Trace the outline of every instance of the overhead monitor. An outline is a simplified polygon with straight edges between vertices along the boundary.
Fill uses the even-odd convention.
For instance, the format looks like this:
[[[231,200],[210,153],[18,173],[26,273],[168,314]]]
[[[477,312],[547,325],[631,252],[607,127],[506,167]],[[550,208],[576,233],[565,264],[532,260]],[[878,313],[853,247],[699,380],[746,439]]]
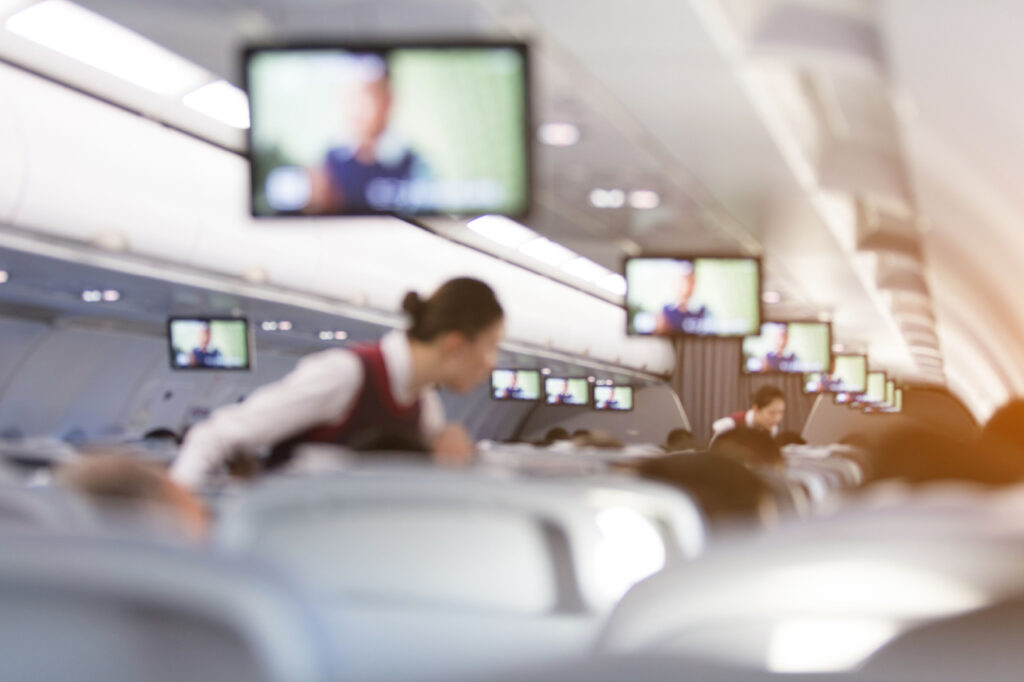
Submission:
[[[399,214],[406,216],[499,214],[517,216],[527,213],[530,202],[530,129],[527,47],[520,43],[408,43],[362,44],[342,42],[314,45],[255,47],[245,51],[245,76],[250,105],[249,152],[251,164],[251,209],[254,216]]]
[[[552,405],[588,405],[590,396],[590,385],[586,378],[556,378],[548,377],[545,381],[546,403]]]
[[[173,317],[168,319],[168,339],[170,351],[170,362],[172,369],[189,370],[250,370],[251,359],[247,320],[238,318],[200,317]]]
[[[595,410],[629,411],[634,408],[634,390],[632,386],[605,385],[598,385],[594,387],[594,406]]]
[[[746,337],[743,342],[743,371],[747,373],[808,373],[828,371],[831,365],[831,327],[829,323],[816,321],[806,322],[770,322],[762,323],[760,334]]]
[[[833,357],[832,372],[821,377],[823,391],[834,393],[836,402],[845,403],[865,392],[867,388],[867,355],[849,354],[838,354]]]
[[[886,384],[887,378],[885,372],[869,372],[867,376],[867,387],[865,392],[861,399],[862,402],[878,405],[884,403],[886,395]]]
[[[904,392],[902,388],[895,389],[893,406],[890,411],[897,413],[902,412],[903,406],[903,394]]]
[[[629,258],[625,262],[627,322],[627,332],[631,335],[688,335],[730,337],[742,337],[759,333],[761,324],[761,287],[760,260],[748,257],[663,256]]]
[[[491,398],[497,400],[502,400],[535,402],[540,400],[541,375],[538,370],[494,369],[491,374]]]

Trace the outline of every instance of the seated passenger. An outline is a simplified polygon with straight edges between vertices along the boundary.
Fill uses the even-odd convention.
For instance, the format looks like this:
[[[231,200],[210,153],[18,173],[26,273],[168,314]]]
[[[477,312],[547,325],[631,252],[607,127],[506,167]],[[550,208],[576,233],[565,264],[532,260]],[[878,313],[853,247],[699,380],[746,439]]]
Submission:
[[[1024,399],[1016,399],[1009,402],[997,410],[990,418],[982,430],[981,441],[985,447],[1016,453],[1024,462]]]
[[[708,453],[688,453],[647,459],[629,465],[642,477],[663,482],[680,488],[693,497],[711,526],[741,521],[774,522],[776,515],[775,503],[771,489],[758,475],[739,463],[728,458]]]
[[[786,430],[778,434],[775,439],[777,444],[780,448],[790,445],[805,445],[808,443],[798,432]]]
[[[779,446],[768,431],[741,426],[725,432],[715,439],[709,451],[750,466],[765,467],[773,467],[781,464],[783,460]]]
[[[349,447],[367,441],[366,435],[387,432],[389,439],[424,444],[440,463],[464,463],[472,457],[475,446],[461,425],[445,425],[443,408],[435,387],[441,385],[458,392],[468,392],[488,377],[496,361],[499,344],[504,335],[503,311],[490,287],[476,279],[462,278],[448,281],[426,301],[414,293],[407,294],[403,306],[412,322],[407,332],[391,332],[378,343],[346,349],[334,348],[303,358],[288,376],[254,391],[245,402],[224,406],[189,431],[172,471],[175,479],[190,487],[200,486],[234,451],[252,452],[277,446],[278,453],[302,442],[330,443]]]
[[[208,528],[208,516],[202,503],[157,467],[128,456],[116,454],[94,454],[61,468],[57,474],[57,482],[64,488],[82,497],[108,520],[133,530],[153,530],[165,528],[193,542],[205,540]]]
[[[918,426],[896,428],[883,435],[877,447],[872,450],[870,456],[871,463],[870,472],[873,481],[884,479],[898,479],[908,483],[924,483],[936,481],[966,481],[986,485],[1008,485],[1018,483],[1024,476],[1024,460],[1002,448],[992,446],[984,440],[977,442],[960,441],[943,434]]]
[[[778,434],[779,426],[784,417],[786,404],[784,393],[777,387],[768,385],[762,387],[755,392],[752,398],[752,407],[745,412],[738,412],[718,420],[712,426],[713,432],[712,443],[722,434],[739,427],[767,431],[775,438]]]
[[[671,430],[666,438],[666,442],[663,448],[668,453],[694,450],[698,450],[698,445],[694,436],[691,431],[681,428]]]

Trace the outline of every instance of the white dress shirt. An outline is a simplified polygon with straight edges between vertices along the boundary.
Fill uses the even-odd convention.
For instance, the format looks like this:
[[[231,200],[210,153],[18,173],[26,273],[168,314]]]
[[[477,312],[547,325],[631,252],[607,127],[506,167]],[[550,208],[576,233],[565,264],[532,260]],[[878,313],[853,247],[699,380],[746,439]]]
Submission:
[[[171,470],[172,477],[185,486],[195,488],[234,451],[255,452],[322,424],[342,421],[350,414],[365,380],[363,365],[355,354],[343,349],[331,349],[304,357],[289,375],[255,390],[244,402],[220,407],[207,420],[196,425],[189,431]],[[426,388],[415,396],[412,386],[412,357],[406,333],[395,331],[384,336],[380,343],[392,395],[400,406],[410,406],[418,397],[421,402],[420,429],[427,443],[432,443],[446,423],[441,399],[434,388]]]
[[[732,417],[725,417],[715,421],[712,426],[713,433],[711,443],[713,443],[722,434],[735,429],[739,426]],[[749,430],[755,428],[754,420],[755,416],[753,409],[749,409],[745,414],[744,423]],[[773,438],[778,436],[780,425],[776,425],[770,430],[770,434]]]

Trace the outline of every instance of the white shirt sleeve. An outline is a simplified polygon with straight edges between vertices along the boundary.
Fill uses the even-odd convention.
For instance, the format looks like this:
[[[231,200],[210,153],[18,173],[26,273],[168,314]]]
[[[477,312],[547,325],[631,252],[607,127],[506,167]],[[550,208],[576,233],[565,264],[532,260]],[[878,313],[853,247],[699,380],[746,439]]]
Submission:
[[[428,389],[421,394],[421,404],[420,429],[426,445],[430,448],[447,423],[442,402],[440,397],[436,390]]]
[[[200,486],[210,473],[236,451],[250,452],[272,445],[318,424],[342,420],[347,416],[364,381],[363,365],[355,354],[339,349],[332,349],[303,358],[292,372],[281,379],[256,389],[243,403],[227,405],[216,410],[209,419],[194,426],[188,433],[171,470],[172,477],[181,484],[193,488]]]

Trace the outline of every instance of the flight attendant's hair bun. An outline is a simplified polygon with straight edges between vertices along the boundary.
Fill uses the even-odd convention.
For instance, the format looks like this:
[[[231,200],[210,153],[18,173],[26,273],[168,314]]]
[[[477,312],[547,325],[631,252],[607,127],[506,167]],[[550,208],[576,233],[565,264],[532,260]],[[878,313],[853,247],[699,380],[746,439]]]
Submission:
[[[403,301],[402,307],[412,320],[407,333],[410,339],[428,342],[447,332],[456,331],[471,339],[503,317],[503,311],[492,290],[487,284],[473,278],[458,278],[445,282],[429,299],[424,299],[414,292],[407,293]]]
[[[416,292],[408,292],[405,296],[402,303],[402,309],[412,318],[414,325],[422,313],[424,306],[424,302]]]

